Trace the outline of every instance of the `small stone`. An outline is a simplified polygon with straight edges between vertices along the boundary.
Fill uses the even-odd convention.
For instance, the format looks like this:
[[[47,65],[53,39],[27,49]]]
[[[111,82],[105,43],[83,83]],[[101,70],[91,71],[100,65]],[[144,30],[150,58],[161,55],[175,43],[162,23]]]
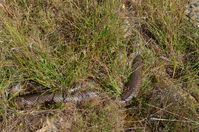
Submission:
[[[199,0],[195,0],[191,1],[188,5],[184,6],[186,7],[185,14],[189,19],[190,21],[195,27],[199,27]]]

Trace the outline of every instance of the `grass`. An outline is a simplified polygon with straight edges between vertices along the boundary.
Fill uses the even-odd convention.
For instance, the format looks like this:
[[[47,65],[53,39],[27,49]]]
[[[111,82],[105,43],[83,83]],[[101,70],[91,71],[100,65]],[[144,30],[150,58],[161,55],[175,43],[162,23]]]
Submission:
[[[114,0],[106,0],[102,1],[92,0],[73,1],[69,0],[24,0],[14,1],[8,0],[0,3],[0,37],[0,106],[0,128],[5,131],[21,131],[30,130],[34,131],[46,127],[46,119],[50,118],[50,125],[47,121],[47,126],[52,126],[52,124],[57,124],[61,130],[86,131],[122,131],[124,128],[131,127],[137,131],[147,130],[154,131],[195,131],[198,127],[198,100],[199,96],[198,85],[199,80],[198,75],[199,64],[198,57],[199,49],[198,28],[195,28],[186,18],[184,13],[187,0],[164,0],[164,2],[157,0],[151,0],[143,1],[137,5],[133,2],[127,2],[124,10],[123,5],[124,1]],[[17,110],[12,104],[12,99],[15,95],[11,95],[9,87],[13,82],[34,81],[43,86],[50,88],[51,91],[64,91],[70,89],[75,82],[85,82],[89,77],[97,81],[100,86],[95,88],[111,96],[120,96],[122,89],[122,85],[127,79],[130,74],[130,69],[131,65],[127,64],[133,59],[127,55],[138,52],[136,51],[140,51],[145,63],[143,74],[142,88],[138,98],[132,101],[133,106],[126,110],[124,114],[119,111],[120,107],[117,102],[109,100],[104,102],[99,100],[88,102],[79,107],[68,104],[55,106],[55,110],[49,109],[33,108],[28,111],[23,111]],[[130,27],[123,24],[128,15]],[[32,123],[26,124],[30,120],[35,120],[41,124]],[[126,28],[130,28],[131,34],[126,36]],[[48,112],[33,114],[39,110]],[[131,16],[130,13],[133,9],[136,13]],[[65,129],[63,126],[69,126]],[[139,46],[135,45],[139,42]],[[61,121],[65,120],[65,124]]]

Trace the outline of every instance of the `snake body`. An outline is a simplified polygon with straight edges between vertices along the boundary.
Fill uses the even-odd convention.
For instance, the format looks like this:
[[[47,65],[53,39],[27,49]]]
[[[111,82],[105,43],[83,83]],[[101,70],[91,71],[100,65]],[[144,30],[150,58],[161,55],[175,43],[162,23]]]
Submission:
[[[142,77],[141,73],[142,71],[141,69],[143,65],[142,64],[142,59],[140,55],[136,56],[136,57],[133,62],[133,71],[131,75],[130,76],[129,80],[126,85],[127,89],[121,96],[121,102],[125,102],[123,103],[130,101],[133,97],[137,97],[138,94],[141,86],[141,81]]]
[[[63,93],[58,92],[56,93],[50,93],[40,94],[28,95],[21,97],[17,97],[14,101],[18,109],[19,108],[31,107],[46,103],[57,103],[64,102],[62,103],[71,102],[80,102],[85,100],[94,98],[98,96],[98,93],[96,92],[88,91],[90,92],[86,91],[79,94],[67,96]]]
[[[98,97],[105,96],[97,91],[84,91],[72,95],[68,95],[64,93],[58,92],[52,93],[36,94],[20,96],[15,98],[14,101],[18,109],[19,108],[31,107],[47,103],[48,102],[58,103],[61,102],[81,102],[86,100],[91,99]],[[133,71],[131,75],[130,76],[129,80],[126,85],[126,89],[121,96],[120,101],[121,104],[124,104],[128,102],[133,98],[137,96],[140,89],[141,79],[142,64],[142,59],[140,55],[137,55],[134,60],[133,63]]]

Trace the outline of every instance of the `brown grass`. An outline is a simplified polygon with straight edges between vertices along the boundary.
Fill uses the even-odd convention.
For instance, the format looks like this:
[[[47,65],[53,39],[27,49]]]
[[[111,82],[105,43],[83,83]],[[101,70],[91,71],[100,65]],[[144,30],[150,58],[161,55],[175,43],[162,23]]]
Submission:
[[[150,131],[154,132],[159,131],[197,131],[198,127],[198,96],[199,76],[198,78],[199,61],[198,57],[199,49],[198,29],[191,24],[184,14],[185,6],[189,0],[143,0],[136,4],[134,0],[124,0],[125,6],[121,1],[111,0],[82,0],[81,2],[77,0],[72,1],[68,0],[29,0],[21,0],[17,1],[7,0],[0,3],[0,43],[0,129],[5,132],[14,131],[68,131],[123,131],[128,129],[132,129],[136,131]],[[83,82],[89,78],[94,79],[100,87],[94,88],[111,97],[117,98],[121,93],[124,84],[131,73],[131,62],[134,57],[134,55],[139,52],[144,60],[142,88],[137,98],[132,100],[132,104],[126,108],[122,108],[118,104],[117,100],[113,100],[109,98],[102,100],[93,100],[80,104],[57,104],[46,107],[33,108],[26,110],[17,110],[12,101],[15,95],[11,94],[10,87],[13,83],[28,81],[34,81],[51,91],[66,91],[72,88],[73,84],[77,82]],[[42,91],[41,86],[37,91]]]

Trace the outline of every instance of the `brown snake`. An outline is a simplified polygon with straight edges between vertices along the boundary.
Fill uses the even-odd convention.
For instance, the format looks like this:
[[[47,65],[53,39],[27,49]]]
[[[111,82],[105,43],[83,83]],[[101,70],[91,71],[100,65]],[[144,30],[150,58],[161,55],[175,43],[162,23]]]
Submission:
[[[48,102],[52,102],[56,103],[63,102],[79,102],[84,101],[88,99],[92,99],[97,97],[106,96],[96,91],[82,91],[84,92],[73,94],[75,95],[67,95],[63,93],[58,92],[52,93],[37,94],[21,96],[15,98],[14,101],[17,107],[21,109],[27,107],[31,107],[47,103]],[[125,104],[131,100],[132,98],[137,97],[139,91],[141,86],[140,87],[141,81],[141,73],[143,64],[142,59],[140,55],[137,55],[133,61],[133,70],[132,74],[131,74],[128,82],[127,83],[125,88],[126,88],[121,96],[120,101],[121,104]]]

